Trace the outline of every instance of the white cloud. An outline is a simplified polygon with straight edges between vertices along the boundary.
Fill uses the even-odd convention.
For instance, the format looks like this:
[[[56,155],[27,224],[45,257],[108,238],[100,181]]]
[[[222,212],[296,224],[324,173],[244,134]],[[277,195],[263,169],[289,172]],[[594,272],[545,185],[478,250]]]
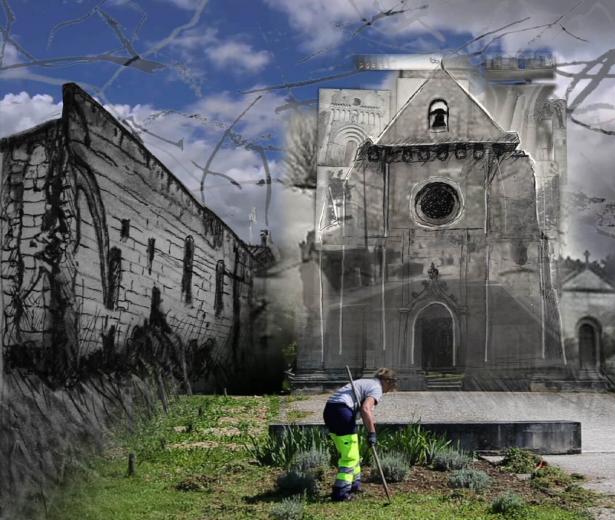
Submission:
[[[201,56],[205,56],[216,68],[226,70],[227,72],[254,73],[261,71],[272,60],[269,52],[255,49],[248,43],[242,41],[238,35],[226,39],[218,36],[218,29],[208,27],[206,28],[196,28],[188,31],[173,40],[171,46],[183,54],[184,59],[191,60],[197,59]]]
[[[371,25],[360,32],[356,38],[367,36],[372,40],[389,44],[396,39],[412,44],[413,38],[420,39],[424,48],[426,38],[435,46],[442,37],[439,31],[447,31],[455,33],[468,32],[477,36],[528,17],[525,22],[506,29],[507,35],[501,40],[507,53],[515,53],[518,49],[553,47],[566,56],[585,56],[595,54],[597,48],[615,47],[615,34],[612,29],[615,18],[615,4],[610,0],[588,0],[584,2],[572,0],[432,0],[411,4],[392,0],[383,0],[377,3],[370,0],[314,0],[308,2],[297,2],[293,0],[264,0],[269,6],[286,14],[291,25],[301,35],[303,47],[312,52],[335,47],[353,36],[354,31],[366,21],[372,21]],[[552,27],[521,32],[514,31],[552,23]],[[377,17],[387,10],[397,11],[403,9],[403,13]],[[590,42],[585,43],[569,34],[571,33]],[[487,37],[479,45],[489,42]],[[562,15],[560,22],[553,23]],[[381,52],[388,52],[384,46]],[[568,32],[561,30],[563,25]],[[379,4],[383,10],[376,9]]]
[[[270,54],[266,51],[255,51],[251,45],[237,41],[227,41],[213,47],[207,48],[205,52],[212,62],[220,69],[224,69],[228,67],[235,67],[241,71],[256,72],[260,71],[270,62],[271,58]]]
[[[23,131],[51,119],[60,118],[62,107],[62,102],[55,103],[52,97],[48,95],[36,95],[32,96],[26,92],[22,92],[17,94],[6,94],[0,101],[0,137],[4,137],[19,132]]]
[[[180,35],[173,39],[170,45],[173,47],[187,51],[204,50],[210,45],[218,43],[217,31],[215,28],[207,27],[205,28],[196,28],[185,31]]]

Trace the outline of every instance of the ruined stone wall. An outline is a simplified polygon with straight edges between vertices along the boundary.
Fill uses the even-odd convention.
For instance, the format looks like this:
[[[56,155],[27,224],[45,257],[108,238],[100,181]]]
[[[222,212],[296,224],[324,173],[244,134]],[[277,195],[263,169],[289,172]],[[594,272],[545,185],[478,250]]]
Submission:
[[[28,348],[34,344],[41,346],[51,346],[61,331],[54,330],[52,317],[59,312],[58,305],[63,297],[62,291],[51,282],[63,257],[64,248],[62,244],[68,237],[69,231],[63,219],[70,218],[70,210],[67,206],[66,194],[70,192],[70,179],[59,174],[66,166],[61,128],[58,122],[49,122],[30,132],[15,136],[3,141],[2,198],[0,221],[2,237],[2,277],[4,325],[2,339],[5,347],[21,344]],[[19,354],[11,351],[11,358]]]
[[[131,134],[75,84],[64,87],[64,106],[62,119],[31,132],[3,141],[4,159],[2,191],[2,267],[5,326],[4,345],[14,360],[24,352],[34,359],[43,346],[53,350],[67,367],[103,348],[113,350],[128,344],[138,327],[150,321],[185,344],[206,345],[208,359],[229,372],[239,365],[251,337],[249,309],[252,298],[253,257],[234,233],[218,217],[207,209]]]

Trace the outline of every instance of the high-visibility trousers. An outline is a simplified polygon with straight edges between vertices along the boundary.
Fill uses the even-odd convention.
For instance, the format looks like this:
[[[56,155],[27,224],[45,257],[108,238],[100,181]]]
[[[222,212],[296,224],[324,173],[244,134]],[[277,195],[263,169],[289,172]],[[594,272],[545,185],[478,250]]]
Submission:
[[[356,433],[345,435],[338,435],[331,433],[330,435],[340,456],[338,462],[338,472],[333,487],[333,499],[344,499],[351,491],[360,488],[361,473],[358,436]]]

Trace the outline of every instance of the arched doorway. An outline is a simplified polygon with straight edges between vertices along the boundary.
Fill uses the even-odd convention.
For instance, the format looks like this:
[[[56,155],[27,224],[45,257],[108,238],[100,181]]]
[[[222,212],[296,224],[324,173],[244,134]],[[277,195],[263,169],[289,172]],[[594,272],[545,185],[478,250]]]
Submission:
[[[434,371],[452,368],[455,364],[455,326],[452,314],[448,307],[440,303],[433,303],[421,310],[415,319],[414,332],[414,341],[420,352],[422,369],[430,371]]]
[[[599,363],[600,330],[599,325],[594,320],[584,319],[579,323],[578,330],[579,360],[579,364],[580,368],[597,368]]]

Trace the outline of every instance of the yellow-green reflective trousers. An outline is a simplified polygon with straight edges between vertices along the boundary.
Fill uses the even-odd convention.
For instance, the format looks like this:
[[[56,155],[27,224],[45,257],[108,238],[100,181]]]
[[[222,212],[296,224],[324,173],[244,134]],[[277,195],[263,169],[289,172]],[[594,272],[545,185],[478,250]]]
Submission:
[[[354,483],[356,489],[360,484],[360,460],[358,438],[357,433],[339,436],[331,433],[330,435],[340,456],[338,463],[338,471],[334,485],[333,494],[333,499],[343,499],[349,494]]]

